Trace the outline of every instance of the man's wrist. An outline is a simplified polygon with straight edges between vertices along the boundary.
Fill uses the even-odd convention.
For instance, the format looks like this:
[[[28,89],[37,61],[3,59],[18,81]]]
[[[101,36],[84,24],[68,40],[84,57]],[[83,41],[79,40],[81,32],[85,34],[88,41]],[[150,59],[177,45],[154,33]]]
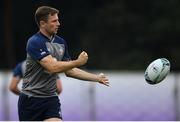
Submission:
[[[97,75],[97,80],[96,80],[99,84],[101,81],[99,75]]]
[[[74,60],[73,61],[73,62],[75,66],[75,67],[79,67],[80,65],[80,63],[78,59]]]

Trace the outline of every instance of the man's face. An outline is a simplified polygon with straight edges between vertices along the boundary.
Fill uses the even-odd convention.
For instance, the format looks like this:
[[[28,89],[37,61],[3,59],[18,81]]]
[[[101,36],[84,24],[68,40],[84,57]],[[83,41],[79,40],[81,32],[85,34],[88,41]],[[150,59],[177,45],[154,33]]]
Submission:
[[[56,34],[60,25],[58,17],[58,15],[56,14],[52,15],[49,15],[48,20],[45,24],[45,26],[44,26],[46,31],[51,35]]]

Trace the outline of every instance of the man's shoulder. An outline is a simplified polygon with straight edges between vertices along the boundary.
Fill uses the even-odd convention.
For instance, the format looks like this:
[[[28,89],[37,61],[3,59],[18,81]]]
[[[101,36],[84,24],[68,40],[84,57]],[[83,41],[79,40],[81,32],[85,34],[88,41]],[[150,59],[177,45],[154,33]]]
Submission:
[[[20,68],[25,62],[25,60],[22,61],[16,64],[15,68]]]
[[[37,33],[33,35],[27,40],[30,41],[42,40],[40,36],[39,37],[38,33]]]
[[[21,78],[22,65],[23,62],[19,62],[15,67],[13,70],[13,76],[20,76]]]
[[[61,36],[55,35],[55,39],[62,41],[65,41]]]
[[[42,38],[37,34],[35,34],[31,36],[28,40],[28,45],[31,44],[29,45],[34,44],[40,44],[44,42]]]
[[[14,69],[18,69],[22,66],[22,62],[19,62],[15,67]]]
[[[65,40],[61,37],[57,35],[55,35],[55,39],[56,41],[54,42],[65,43]]]

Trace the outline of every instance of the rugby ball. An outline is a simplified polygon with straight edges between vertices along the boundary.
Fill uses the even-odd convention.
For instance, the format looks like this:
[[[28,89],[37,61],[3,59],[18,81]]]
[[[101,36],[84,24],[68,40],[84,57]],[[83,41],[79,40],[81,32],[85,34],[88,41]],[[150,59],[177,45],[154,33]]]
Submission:
[[[150,63],[145,72],[145,79],[147,82],[148,83],[153,85],[154,84],[160,83],[160,82],[164,80],[170,71],[170,62],[165,58],[160,58],[156,60],[151,63]]]

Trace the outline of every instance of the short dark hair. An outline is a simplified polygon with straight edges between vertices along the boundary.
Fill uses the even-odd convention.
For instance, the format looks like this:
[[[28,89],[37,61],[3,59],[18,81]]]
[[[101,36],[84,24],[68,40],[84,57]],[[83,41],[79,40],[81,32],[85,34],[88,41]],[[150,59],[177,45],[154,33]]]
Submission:
[[[49,14],[52,15],[60,13],[58,12],[60,11],[56,9],[48,6],[42,6],[38,8],[35,13],[35,20],[38,26],[40,25],[40,21],[44,21],[47,22]]]

